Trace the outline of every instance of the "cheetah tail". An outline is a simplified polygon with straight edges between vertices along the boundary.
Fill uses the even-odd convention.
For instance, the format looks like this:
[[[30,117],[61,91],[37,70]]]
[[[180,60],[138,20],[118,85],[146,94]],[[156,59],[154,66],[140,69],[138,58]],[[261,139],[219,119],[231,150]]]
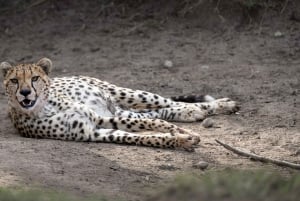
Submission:
[[[206,102],[210,102],[215,100],[215,98],[209,95],[188,95],[184,96],[176,96],[169,98],[172,100],[176,102],[184,102],[189,103]]]

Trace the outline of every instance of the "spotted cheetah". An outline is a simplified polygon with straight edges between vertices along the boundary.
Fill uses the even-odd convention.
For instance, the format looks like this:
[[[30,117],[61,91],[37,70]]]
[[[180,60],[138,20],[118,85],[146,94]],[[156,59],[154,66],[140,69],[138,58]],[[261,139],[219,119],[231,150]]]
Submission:
[[[199,135],[170,123],[166,121],[189,122],[203,120],[207,115],[237,111],[237,103],[226,98],[216,100],[210,96],[187,96],[167,98],[148,92],[120,87],[98,79],[84,76],[61,77],[52,79],[48,76],[52,67],[51,59],[43,58],[36,63],[30,64],[21,64],[13,66],[6,61],[0,64],[4,79],[3,83],[8,97],[9,111],[13,124],[22,136],[26,137],[95,142],[109,142],[141,145],[164,148],[181,148],[191,151],[195,145],[199,143]],[[152,130],[156,133],[147,134],[137,131]]]

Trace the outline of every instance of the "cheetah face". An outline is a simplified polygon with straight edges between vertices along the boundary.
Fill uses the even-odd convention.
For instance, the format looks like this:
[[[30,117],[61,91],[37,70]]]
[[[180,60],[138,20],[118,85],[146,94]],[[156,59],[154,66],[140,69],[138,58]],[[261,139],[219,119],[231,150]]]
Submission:
[[[8,95],[11,106],[17,109],[20,109],[24,112],[28,112],[40,108],[45,101],[47,97],[47,93],[50,85],[50,80],[48,74],[50,70],[52,65],[49,59],[44,58],[35,64],[21,64],[16,66],[12,66],[6,62],[2,62],[0,65],[4,79],[3,83],[6,90],[6,94]]]

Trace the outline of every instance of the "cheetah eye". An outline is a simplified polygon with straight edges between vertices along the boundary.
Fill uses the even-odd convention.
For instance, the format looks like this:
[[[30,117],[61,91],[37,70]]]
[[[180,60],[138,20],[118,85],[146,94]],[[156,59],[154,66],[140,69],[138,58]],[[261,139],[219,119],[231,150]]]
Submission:
[[[18,79],[14,78],[9,80],[11,81],[11,82],[15,84],[18,84]]]
[[[39,76],[35,76],[33,77],[32,78],[33,83],[34,82],[38,80],[39,78]]]

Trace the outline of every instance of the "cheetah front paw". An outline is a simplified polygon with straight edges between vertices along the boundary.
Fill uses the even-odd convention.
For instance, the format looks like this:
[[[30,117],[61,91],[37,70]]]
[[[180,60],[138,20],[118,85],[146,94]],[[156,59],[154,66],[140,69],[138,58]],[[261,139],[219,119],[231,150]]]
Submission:
[[[237,112],[240,108],[237,102],[230,100],[232,99],[226,98],[221,98],[223,99],[218,99],[214,101],[214,109],[216,114],[229,114]]]
[[[193,132],[193,131],[179,127],[177,127],[177,132],[181,133],[179,134],[184,134],[189,135],[194,137],[198,137],[199,139],[200,135],[198,134]]]
[[[199,144],[200,140],[201,139],[197,136],[193,136],[182,134],[177,134],[176,143],[176,147],[182,148],[186,150],[186,151],[190,151],[190,152],[194,151],[194,146],[198,144]]]

